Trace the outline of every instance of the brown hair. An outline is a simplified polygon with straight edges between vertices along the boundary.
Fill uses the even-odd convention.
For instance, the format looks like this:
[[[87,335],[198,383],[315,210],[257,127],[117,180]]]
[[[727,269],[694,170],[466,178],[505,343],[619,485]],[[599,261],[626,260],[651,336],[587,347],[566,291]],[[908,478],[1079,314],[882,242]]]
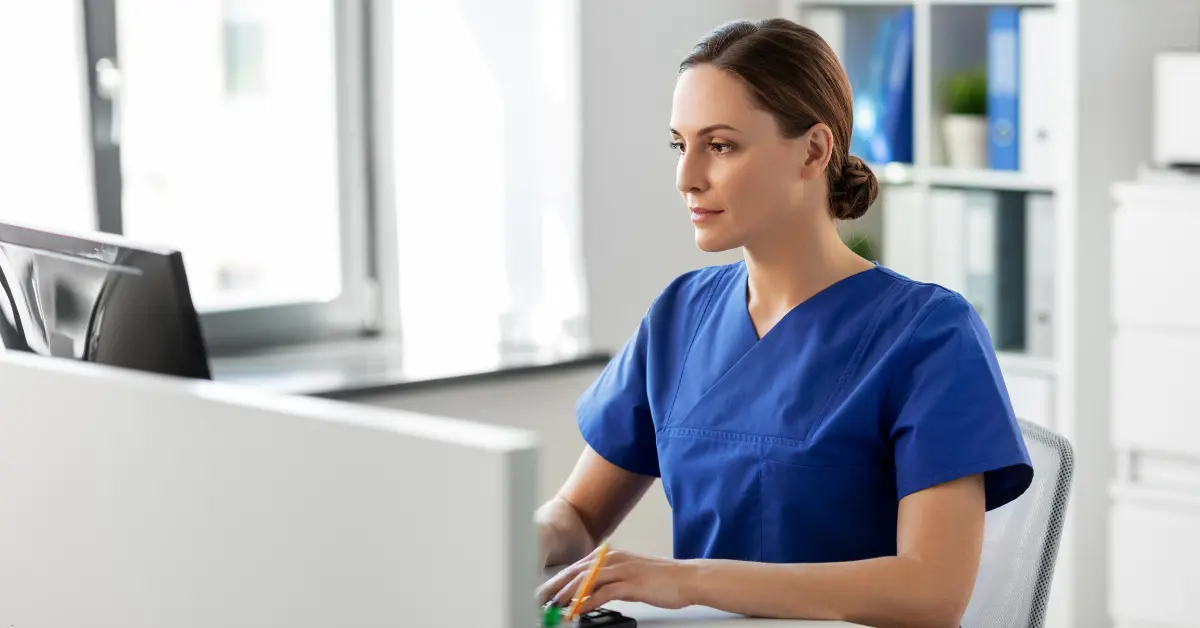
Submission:
[[[826,171],[831,212],[837,219],[855,219],[865,214],[879,192],[875,173],[859,158],[848,153],[853,124],[852,90],[846,73],[829,45],[813,30],[780,17],[753,22],[744,20],[727,23],[717,28],[702,39],[680,65],[680,74],[695,65],[710,64],[741,78],[760,105],[774,116],[784,136],[790,138],[798,137],[820,121],[830,126],[833,137],[832,155]]]

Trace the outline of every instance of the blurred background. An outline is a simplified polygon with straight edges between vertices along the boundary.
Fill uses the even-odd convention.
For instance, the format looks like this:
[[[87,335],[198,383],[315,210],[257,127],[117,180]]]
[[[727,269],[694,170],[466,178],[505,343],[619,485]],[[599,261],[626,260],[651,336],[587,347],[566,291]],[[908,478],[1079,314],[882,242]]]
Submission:
[[[181,250],[218,380],[530,428],[542,436],[541,498],[554,494],[582,447],[573,419],[573,405],[668,281],[685,270],[741,258],[699,253],[676,189],[667,128],[676,67],[695,41],[725,20],[782,16],[810,25],[827,38],[847,68],[855,91],[856,125],[852,151],[870,162],[884,185],[868,216],[839,228],[862,256],[964,293],[990,328],[1017,414],[1068,437],[1078,458],[1066,529],[1053,584],[1049,627],[1200,627],[1200,582],[1189,569],[1200,561],[1200,367],[1200,255],[1192,238],[1200,226],[1200,0],[1116,0],[409,0],[0,0],[0,220],[71,232],[104,231]],[[631,551],[671,554],[670,513],[660,490],[652,490],[613,540]]]

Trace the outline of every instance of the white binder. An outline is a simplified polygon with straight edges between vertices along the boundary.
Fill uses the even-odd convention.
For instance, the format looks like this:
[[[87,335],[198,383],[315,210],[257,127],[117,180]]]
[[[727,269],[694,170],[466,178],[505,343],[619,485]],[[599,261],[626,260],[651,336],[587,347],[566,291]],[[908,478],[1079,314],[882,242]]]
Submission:
[[[1056,9],[1051,7],[1026,7],[1021,9],[1019,20],[1020,71],[1019,104],[1019,164],[1022,171],[1040,180],[1056,180],[1056,118],[1060,100],[1056,94],[1062,75],[1058,67]]]

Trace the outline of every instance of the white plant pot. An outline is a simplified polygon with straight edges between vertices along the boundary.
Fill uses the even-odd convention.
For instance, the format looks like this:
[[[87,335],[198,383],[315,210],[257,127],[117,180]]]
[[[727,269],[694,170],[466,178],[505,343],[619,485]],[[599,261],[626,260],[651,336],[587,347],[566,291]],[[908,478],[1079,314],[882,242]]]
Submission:
[[[974,169],[983,169],[988,167],[987,141],[988,137],[988,122],[986,116],[953,114],[947,114],[942,119],[942,133],[947,162],[948,166],[955,168]]]

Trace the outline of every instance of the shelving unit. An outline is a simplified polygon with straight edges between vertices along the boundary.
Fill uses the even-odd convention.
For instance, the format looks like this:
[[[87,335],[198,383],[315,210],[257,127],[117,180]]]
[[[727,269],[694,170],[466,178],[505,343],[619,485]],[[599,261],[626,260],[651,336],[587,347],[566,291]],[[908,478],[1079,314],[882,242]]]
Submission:
[[[842,228],[881,241],[885,222],[900,221],[900,233],[912,233],[914,248],[933,246],[920,235],[929,231],[917,217],[909,229],[902,211],[880,211],[892,198],[905,197],[927,203],[943,189],[993,191],[1008,195],[1047,195],[1053,200],[1053,237],[1046,241],[1026,241],[1027,251],[1053,259],[1053,343],[1048,356],[1002,351],[997,354],[1018,411],[1038,403],[1048,407],[1047,426],[1069,438],[1076,452],[1076,466],[1066,527],[1055,571],[1047,628],[1102,628],[1113,625],[1109,615],[1108,486],[1114,472],[1110,427],[1111,311],[1108,274],[1111,265],[1110,184],[1132,178],[1140,166],[1150,160],[1153,110],[1151,76],[1153,55],[1162,50],[1200,45],[1200,4],[1175,0],[780,0],[779,13],[803,24],[813,9],[837,9],[869,15],[912,8],[914,20],[913,75],[913,163],[871,165],[881,183],[880,199],[864,220],[844,224]],[[1050,8],[1053,12],[1054,53],[1043,60],[1059,78],[1047,106],[1054,129],[1055,158],[1046,172],[967,170],[947,167],[941,143],[939,84],[949,73],[975,65],[986,58],[988,10],[998,6]],[[855,45],[846,31],[829,40],[843,47]],[[888,245],[883,243],[882,262],[889,264]],[[823,20],[811,24],[821,33]]]
[[[1055,5],[1055,0],[1012,0],[1008,1],[998,0],[815,0],[804,4],[810,7],[874,7],[928,5],[986,6],[1051,6]]]
[[[1012,0],[1008,1],[998,0],[916,0],[916,2],[911,2],[908,4],[927,4],[949,6],[1004,6],[1027,7],[1053,7],[1057,3],[1053,0]]]
[[[932,187],[943,187],[1023,192],[1038,192],[1053,193],[1055,188],[1054,181],[1014,171],[956,169],[945,167],[933,167],[919,170],[917,178]]]
[[[917,279],[937,282],[967,293],[966,269],[948,271],[945,256],[933,260],[937,246],[913,246],[927,261],[909,266],[913,255],[890,255],[889,246],[895,221],[917,220],[928,238],[939,228],[932,223],[944,218],[943,210],[932,210],[919,219],[902,213],[912,208],[892,208],[891,192],[903,187],[905,203],[934,207],[934,197],[961,198],[963,203],[989,202],[991,192],[1003,193],[1004,208],[997,215],[1009,216],[1014,205],[1026,205],[1031,195],[1040,195],[1052,202],[1060,182],[1046,168],[1051,162],[1027,165],[1023,171],[957,167],[949,162],[937,122],[942,117],[941,90],[947,78],[961,71],[987,66],[988,14],[997,6],[1015,6],[990,0],[819,0],[812,2],[789,0],[784,5],[793,9],[790,16],[824,33],[851,73],[852,81],[865,80],[872,67],[882,67],[884,75],[895,70],[894,57],[880,51],[876,37],[885,19],[893,18],[893,24],[911,23],[913,34],[911,80],[911,162],[874,163],[872,167],[883,186],[877,210],[883,217],[844,226],[843,231],[872,240],[884,263]],[[1056,369],[1053,353],[1038,346],[1039,357],[1021,355],[1024,339],[1015,344],[1011,339],[996,343],[1006,351],[1004,364],[1020,368],[1012,374],[1052,377]],[[999,296],[989,307],[1007,320],[1020,319],[1020,305],[1001,306],[1010,302]],[[871,92],[877,103],[890,102],[891,107],[876,111],[879,120],[892,119],[886,112],[895,110],[897,94]],[[1020,8],[1038,7],[1042,14],[1055,15],[1052,1],[1018,2]],[[910,240],[920,237],[901,225],[900,237]],[[912,11],[912,20],[898,20],[901,11]],[[867,142],[851,148],[856,151],[867,147]],[[965,221],[966,209],[958,210],[964,217],[955,220]],[[1038,311],[1051,311],[1043,302]],[[1018,240],[1034,239],[1026,233]],[[965,256],[955,261],[965,266]],[[935,266],[946,272],[932,272]],[[956,273],[957,281],[947,274]]]
[[[868,164],[880,182],[886,185],[909,185],[916,184],[933,187],[1053,193],[1056,185],[1052,179],[1032,176],[1021,172],[980,169],[959,169],[947,167],[923,167],[894,162],[885,164]]]
[[[873,163],[868,165],[875,174],[880,183],[897,185],[902,184],[910,184],[915,181],[917,171],[915,167],[909,164],[905,164],[893,162],[885,164]]]

